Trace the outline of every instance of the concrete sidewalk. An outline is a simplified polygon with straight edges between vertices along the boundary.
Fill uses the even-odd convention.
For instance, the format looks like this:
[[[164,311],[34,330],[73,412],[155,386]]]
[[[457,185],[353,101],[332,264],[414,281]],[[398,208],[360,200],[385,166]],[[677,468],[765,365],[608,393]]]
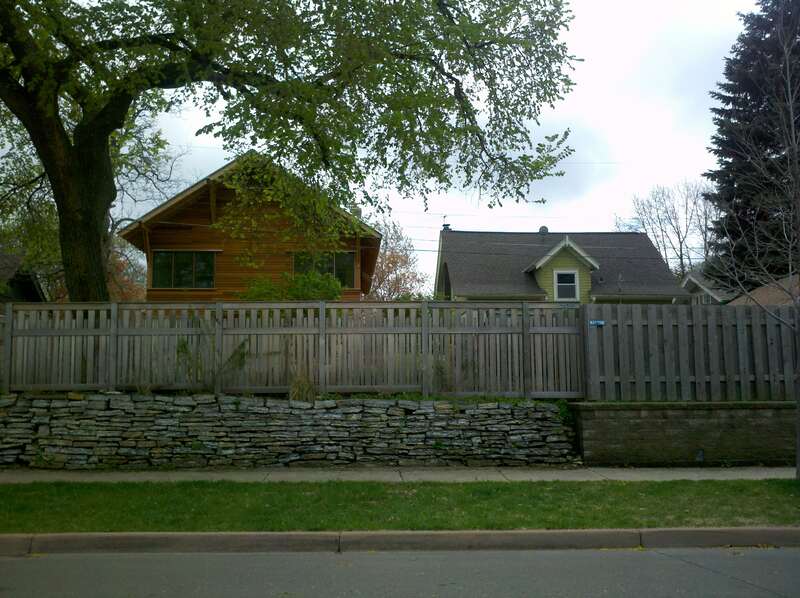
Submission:
[[[0,470],[0,484],[65,481],[72,482],[145,482],[214,481],[257,482],[314,482],[337,481],[368,481],[397,483],[420,482],[508,482],[531,481],[604,481],[735,480],[792,479],[795,475],[795,467],[674,468],[631,468],[587,467],[567,469],[549,468],[470,468],[448,467],[412,468],[367,467],[357,468],[291,468],[283,467],[245,470],[184,470],[162,471],[79,471],[14,469]]]

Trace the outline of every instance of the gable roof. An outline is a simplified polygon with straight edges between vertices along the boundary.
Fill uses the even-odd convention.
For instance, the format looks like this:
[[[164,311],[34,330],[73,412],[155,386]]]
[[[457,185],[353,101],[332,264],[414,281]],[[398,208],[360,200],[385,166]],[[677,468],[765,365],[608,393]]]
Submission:
[[[709,295],[715,300],[720,303],[726,303],[734,299],[738,296],[737,292],[719,287],[715,281],[703,275],[698,268],[687,273],[681,283],[681,287],[688,290],[693,285],[699,288]]]
[[[593,258],[575,243],[571,241],[568,234],[564,234],[563,239],[551,248],[548,252],[525,269],[525,272],[533,272],[543,266],[564,249],[571,250],[578,258],[582,262],[591,269],[597,269],[600,267]]]
[[[178,206],[199,191],[212,180],[216,181],[222,178],[225,174],[231,170],[238,160],[234,159],[181,191],[166,201],[158,205],[118,231],[118,235],[125,238],[142,224],[146,223]]]
[[[191,199],[199,191],[212,181],[219,181],[235,167],[240,158],[237,157],[178,193],[166,201],[158,205],[118,231],[118,235],[127,240],[129,235],[135,231],[141,226],[177,208],[186,201]],[[349,218],[356,220],[360,228],[370,236],[380,239],[382,234],[367,224],[359,217],[337,206],[337,210]]]
[[[443,264],[447,266],[452,295],[473,298],[544,298],[547,294],[538,284],[529,267],[538,263],[556,248],[564,244],[566,238],[589,256],[598,266],[591,274],[592,287],[591,296],[603,297],[688,297],[687,291],[681,287],[646,234],[622,232],[575,232],[563,233],[543,232],[521,233],[441,230],[437,269],[436,291],[441,292]]]

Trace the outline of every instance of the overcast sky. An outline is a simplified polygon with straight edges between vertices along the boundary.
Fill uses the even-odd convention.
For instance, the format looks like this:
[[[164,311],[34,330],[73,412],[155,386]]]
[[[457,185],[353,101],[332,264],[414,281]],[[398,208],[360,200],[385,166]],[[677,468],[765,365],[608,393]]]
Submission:
[[[444,217],[455,230],[489,230],[534,231],[544,224],[552,231],[613,231],[615,215],[629,216],[631,198],[658,184],[667,185],[698,178],[715,163],[707,149],[712,132],[709,92],[721,78],[724,60],[742,27],[736,13],[754,10],[754,0],[669,0],[665,2],[643,2],[639,0],[572,0],[574,19],[566,38],[571,52],[582,59],[574,73],[575,89],[544,118],[539,136],[571,128],[570,145],[576,152],[563,163],[564,176],[538,183],[531,191],[531,199],[545,197],[547,204],[510,204],[491,210],[479,203],[475,194],[456,192],[434,199],[425,213],[421,202],[392,201],[393,216],[414,241],[422,268],[432,281],[435,268],[438,233]],[[180,163],[180,176],[191,183],[225,163],[228,157],[214,138],[193,136],[195,131],[206,122],[202,114],[186,110],[178,116],[165,117],[162,124],[170,142],[189,151]]]

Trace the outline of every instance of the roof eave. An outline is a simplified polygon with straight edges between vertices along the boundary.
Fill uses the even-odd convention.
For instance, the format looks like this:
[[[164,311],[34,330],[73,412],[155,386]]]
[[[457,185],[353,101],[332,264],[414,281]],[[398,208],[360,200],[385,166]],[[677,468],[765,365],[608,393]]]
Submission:
[[[221,179],[238,161],[238,157],[175,195],[163,203],[158,205],[117,232],[118,235],[125,239],[140,227],[171,208],[177,205],[201,189],[211,181]],[[360,232],[382,241],[382,234],[359,217],[337,205],[337,209],[347,217],[355,221]]]
[[[599,293],[601,294],[591,293],[589,297],[596,299],[673,299],[678,298],[689,299],[691,296],[687,293],[679,293]]]
[[[718,302],[724,302],[726,299],[713,290],[702,283],[695,277],[690,273],[685,276],[683,281],[681,283],[681,287],[685,289],[687,284],[690,280],[713,298]]]
[[[542,299],[547,297],[546,292],[538,293],[505,293],[487,294],[465,293],[459,293],[456,289],[451,287],[451,295],[465,298],[468,300],[521,300]]]
[[[527,267],[523,272],[529,273],[539,269],[545,265],[560,252],[565,249],[571,249],[582,262],[588,267],[595,270],[599,269],[599,263],[575,243],[569,239],[569,235],[564,235],[566,236],[541,258]]]
[[[234,159],[210,174],[176,194],[165,202],[160,204],[144,214],[128,225],[116,233],[124,238],[135,230],[138,226],[151,220],[155,217],[174,206],[201,189],[211,181],[218,179],[222,176],[235,165],[238,159]]]

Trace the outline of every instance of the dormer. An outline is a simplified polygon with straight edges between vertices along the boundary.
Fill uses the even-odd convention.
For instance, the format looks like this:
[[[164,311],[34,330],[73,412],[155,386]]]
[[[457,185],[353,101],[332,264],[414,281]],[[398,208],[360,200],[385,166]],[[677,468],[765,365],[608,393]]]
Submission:
[[[598,262],[568,236],[565,236],[544,255],[536,259],[524,270],[525,274],[534,276],[538,285],[547,295],[546,301],[560,303],[586,303],[590,302],[591,282],[591,272],[600,268]]]

